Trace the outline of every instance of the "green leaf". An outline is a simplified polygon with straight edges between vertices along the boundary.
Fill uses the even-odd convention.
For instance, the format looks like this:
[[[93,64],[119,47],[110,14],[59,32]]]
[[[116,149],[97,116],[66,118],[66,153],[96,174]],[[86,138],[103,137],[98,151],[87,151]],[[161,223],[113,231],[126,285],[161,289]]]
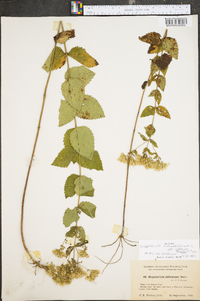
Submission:
[[[69,69],[69,73],[68,70],[65,74],[65,78],[68,79],[70,73],[70,78],[75,78],[80,80],[84,83],[85,87],[91,80],[94,77],[95,73],[89,69],[83,66],[79,66],[77,67],[73,67]]]
[[[154,115],[155,111],[155,107],[151,106],[147,106],[143,111],[140,117],[144,117],[152,115]]]
[[[167,72],[168,68],[167,66],[165,69],[161,70],[161,71],[163,74],[165,76]]]
[[[73,159],[76,153],[74,149],[70,146],[68,146],[61,150],[61,151],[55,159],[52,164],[52,165],[60,167],[68,167],[68,166]]]
[[[89,202],[81,202],[79,205],[79,209],[84,213],[90,217],[93,218],[95,217],[96,206],[93,204]]]
[[[155,147],[158,147],[157,143],[152,139],[149,140],[151,144]]]
[[[143,153],[147,152],[151,155],[157,155],[157,153],[155,152],[151,152],[146,146],[143,151]]]
[[[79,219],[79,217],[77,207],[73,208],[75,209],[70,209],[68,208],[65,212],[63,218],[63,223],[65,226],[66,227],[70,226],[73,222],[77,222]]]
[[[92,190],[87,192],[81,195],[81,196],[85,196],[92,197],[94,196],[94,189]]]
[[[151,137],[155,132],[156,131],[153,125],[151,124],[146,127],[145,128],[146,133],[148,137]]]
[[[56,47],[55,50],[54,57],[52,65],[52,70],[55,70],[62,67],[65,64],[66,60],[66,55],[60,47]],[[50,67],[51,63],[52,54],[54,50],[52,50],[52,52],[50,54],[42,67],[46,72],[48,72],[50,71]]]
[[[72,48],[68,54],[71,57],[88,68],[93,67],[98,65],[98,62],[91,56],[87,53],[85,49],[82,48],[77,46],[77,47]]]
[[[65,198],[71,197],[75,195],[75,186],[74,182],[79,176],[75,174],[71,174],[73,175],[70,175],[67,179],[65,183],[64,190],[65,194]]]
[[[64,235],[67,237],[71,237],[71,238],[75,237],[75,236],[81,240],[85,241],[85,231],[83,227],[79,226],[72,226],[69,231]]]
[[[132,149],[131,154],[137,155],[138,153],[136,149],[134,150],[133,151]]]
[[[161,40],[160,37],[162,36],[158,33],[154,32],[149,32],[151,33],[148,33],[145,35],[141,37],[139,37],[139,41],[140,40],[147,43],[155,45],[159,45]]]
[[[163,116],[167,118],[171,119],[171,118],[170,114],[166,108],[162,106],[160,106],[156,107],[156,109],[157,114],[159,114],[161,116]]]
[[[74,29],[70,29],[72,30],[63,31],[59,33],[55,36],[54,37],[54,41],[61,44],[65,43],[68,39],[73,38],[75,37],[75,33]]]
[[[66,100],[61,100],[61,102],[59,110],[59,126],[62,126],[70,122],[74,119],[76,112],[69,104]]]
[[[154,98],[157,102],[159,105],[162,99],[162,96],[159,90],[157,88],[156,90],[152,90],[150,94],[149,93],[149,97],[154,97]]]
[[[178,54],[179,48],[178,50],[178,45],[175,39],[170,37],[165,37],[162,42],[162,46],[163,50],[164,50],[170,55],[176,59],[178,59]]]
[[[164,76],[160,75],[159,74],[156,80],[156,83],[161,90],[164,91],[166,83],[166,80]]]
[[[73,128],[68,130],[67,131],[64,136],[63,143],[64,141],[64,146],[67,147],[71,146],[72,148],[70,141],[70,136],[71,132],[75,129]]]
[[[159,69],[157,65],[156,65],[154,61],[155,57],[151,62],[151,68],[150,66],[151,70],[151,75],[153,76]]]
[[[170,63],[172,59],[172,57],[166,53],[165,53],[160,56],[156,56],[153,60],[153,61],[161,72],[165,75],[167,71],[168,67],[168,66]]]
[[[52,165],[62,167],[67,167],[76,155],[76,151],[74,149],[71,145],[69,137],[71,132],[75,129],[73,128],[67,131],[64,136],[64,142],[65,148],[61,150],[61,151],[56,158],[52,164]]]
[[[148,51],[147,52],[148,54],[152,54],[156,53],[157,54],[162,51],[162,49],[161,45],[159,45],[151,44],[149,47]]]
[[[73,238],[77,233],[77,227],[76,226],[72,226],[68,232],[66,232],[65,236],[68,237],[72,237]]]
[[[99,153],[96,151],[95,150],[92,158],[92,160],[90,160],[82,156],[80,156],[80,165],[85,168],[87,168],[91,170],[94,169],[99,170],[103,170],[102,162],[100,158]],[[73,163],[79,163],[79,155],[77,152],[75,156],[73,159]]]
[[[81,118],[86,119],[96,119],[100,118],[105,117],[104,113],[98,101],[94,98],[89,95],[85,95],[85,97],[81,109],[76,115]]]
[[[67,101],[71,106],[73,108],[77,110],[80,110],[84,99],[85,94],[84,93],[84,89],[85,85],[84,84],[81,80],[74,78],[70,78],[64,82],[61,87],[62,93],[65,98]]]
[[[149,141],[149,139],[147,139],[144,135],[139,132],[138,132],[143,141]]]
[[[152,82],[152,81],[156,81],[157,73],[156,75],[152,75],[148,81],[148,86],[150,86]]]
[[[92,185],[92,179],[85,176],[79,176],[79,177],[75,179],[74,184],[75,186],[74,190],[77,195],[81,196],[85,195],[85,193],[93,191],[94,193],[94,189]],[[90,196],[89,194],[88,196]]]
[[[81,156],[85,157],[90,160],[92,160],[93,155],[94,151],[94,137],[91,130],[87,127],[86,126],[82,126],[74,129],[70,134],[70,142],[75,151],[79,153]]]

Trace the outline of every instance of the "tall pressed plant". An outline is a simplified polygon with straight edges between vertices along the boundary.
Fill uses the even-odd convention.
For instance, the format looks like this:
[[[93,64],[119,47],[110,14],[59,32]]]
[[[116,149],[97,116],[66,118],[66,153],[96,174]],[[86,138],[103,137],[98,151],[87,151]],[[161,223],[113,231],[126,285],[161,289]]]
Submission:
[[[157,151],[158,145],[156,141],[151,137],[156,133],[155,122],[155,116],[158,115],[170,119],[171,117],[169,112],[165,107],[161,105],[162,95],[165,89],[166,83],[166,75],[169,65],[173,58],[178,59],[178,45],[175,39],[167,36],[167,29],[162,38],[160,34],[155,32],[151,32],[139,38],[140,41],[150,44],[148,51],[148,54],[154,54],[155,56],[151,58],[150,71],[148,78],[143,83],[141,87],[142,89],[142,93],[133,129],[129,150],[127,154],[122,153],[118,159],[119,161],[124,163],[127,165],[126,170],[125,188],[122,218],[122,223],[121,232],[117,239],[113,243],[105,246],[111,246],[118,242],[116,250],[111,258],[107,263],[103,261],[106,264],[105,268],[110,264],[118,262],[123,257],[123,242],[131,246],[136,246],[136,242],[130,240],[125,237],[125,220],[129,175],[130,166],[142,165],[147,169],[152,169],[156,171],[165,170],[169,164],[163,162]],[[151,119],[147,126],[144,127],[144,133],[137,132],[142,140],[140,145],[136,147],[133,147],[139,117]],[[154,84],[153,90],[147,95],[154,100],[154,105],[149,105],[144,108],[140,114],[145,93],[148,88]],[[121,250],[118,260],[113,260],[120,250]],[[142,148],[141,152],[138,150]]]
[[[99,170],[103,170],[102,163],[98,152],[94,147],[94,137],[92,131],[86,126],[79,126],[77,118],[90,120],[104,117],[104,113],[98,101],[91,96],[85,94],[85,88],[96,74],[88,68],[97,66],[98,62],[81,47],[74,47],[68,52],[66,46],[66,42],[70,39],[75,37],[75,31],[72,29],[64,31],[62,20],[60,20],[57,34],[54,38],[54,47],[44,64],[42,68],[48,73],[48,76],[44,91],[42,106],[38,124],[36,136],[27,175],[22,199],[21,214],[21,237],[24,248],[29,257],[30,262],[36,267],[44,270],[56,283],[61,285],[70,284],[73,279],[84,277],[90,281],[94,281],[99,274],[99,270],[90,270],[82,266],[82,258],[89,257],[87,250],[88,242],[84,228],[79,223],[80,215],[84,214],[91,218],[95,218],[96,205],[88,201],[81,201],[82,196],[90,198],[94,196],[94,189],[92,183],[92,179],[83,174],[83,168]],[[52,251],[55,256],[63,259],[63,263],[57,267],[53,262],[44,264],[37,260],[29,250],[26,244],[24,236],[24,211],[25,197],[31,169],[39,134],[49,81],[52,71],[63,67],[64,65],[68,66],[65,75],[65,79],[61,86],[61,89],[64,99],[61,100],[59,111],[59,126],[63,126],[69,123],[73,122],[74,126],[66,131],[63,141],[65,145],[51,165],[63,168],[67,168],[70,163],[77,164],[78,168],[77,172],[68,176],[64,185],[64,195],[66,199],[70,197],[77,197],[76,205],[73,209],[67,208],[64,213],[63,218],[63,223],[66,228],[70,227],[65,234],[64,241],[59,248]],[[69,63],[69,57],[80,63],[80,66],[70,68]],[[57,43],[62,44],[64,49],[57,46]]]

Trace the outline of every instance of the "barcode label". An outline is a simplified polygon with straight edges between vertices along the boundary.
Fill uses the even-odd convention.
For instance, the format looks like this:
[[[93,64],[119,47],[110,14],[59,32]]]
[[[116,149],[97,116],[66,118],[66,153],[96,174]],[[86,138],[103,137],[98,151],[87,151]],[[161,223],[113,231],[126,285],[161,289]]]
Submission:
[[[172,17],[159,17],[158,19],[158,23],[159,27],[185,27],[192,26],[192,20],[191,16],[174,17],[174,16]]]
[[[187,24],[187,18],[165,18],[165,22],[166,26],[186,26]]]

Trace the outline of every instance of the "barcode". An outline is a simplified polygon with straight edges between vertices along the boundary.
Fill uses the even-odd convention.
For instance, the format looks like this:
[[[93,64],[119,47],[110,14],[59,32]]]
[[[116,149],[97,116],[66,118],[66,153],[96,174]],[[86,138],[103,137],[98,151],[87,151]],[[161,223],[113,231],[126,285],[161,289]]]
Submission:
[[[187,18],[165,18],[165,25],[168,26],[186,26],[187,24]]]

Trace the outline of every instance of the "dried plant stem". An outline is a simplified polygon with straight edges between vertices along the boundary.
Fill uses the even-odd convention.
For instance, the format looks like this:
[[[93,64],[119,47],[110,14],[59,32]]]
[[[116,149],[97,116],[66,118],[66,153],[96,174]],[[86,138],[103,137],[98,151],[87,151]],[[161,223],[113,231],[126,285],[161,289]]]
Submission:
[[[42,118],[45,104],[47,90],[51,74],[52,70],[52,66],[55,53],[56,45],[56,41],[55,43],[52,54],[51,60],[50,69],[45,87],[43,97],[42,105],[39,119],[37,129],[36,135],[33,148],[31,157],[28,169],[23,192],[21,207],[21,215],[20,228],[22,243],[25,250],[30,257],[33,262],[33,263],[37,264],[37,266],[45,268],[43,267],[46,267],[41,265],[36,261],[35,261],[30,252],[27,246],[25,241],[23,227],[24,229],[24,211],[25,199],[28,183],[31,169],[35,152],[38,139],[39,135]],[[60,24],[59,22],[59,26],[58,31],[59,33]]]
[[[138,122],[139,115],[143,100],[145,92],[147,85],[146,85],[143,91],[140,102],[135,122],[131,139],[130,147],[127,160],[127,166],[126,177],[125,188],[124,201],[123,210],[122,227],[122,231],[121,235],[124,236],[125,218],[126,205],[127,197],[128,186],[129,174],[130,163],[131,153],[133,145],[134,138],[137,125],[137,120]],[[150,77],[151,76],[149,76],[148,81]]]
[[[103,273],[107,267],[111,264],[118,263],[116,262],[120,261],[123,255],[123,242],[133,247],[136,246],[136,242],[129,240],[124,237],[125,219],[126,206],[127,198],[128,185],[129,175],[130,161],[134,138],[138,120],[145,92],[146,88],[147,84],[143,90],[136,117],[132,135],[131,140],[130,147],[127,160],[126,180],[125,185],[124,204],[123,206],[122,225],[122,232],[114,242],[108,245],[102,246],[105,247],[111,246],[113,245],[118,242],[119,242],[117,247],[113,255],[109,261],[107,263],[100,259],[102,262],[106,264],[106,265],[102,272]],[[117,254],[118,253],[120,246],[121,248],[121,252],[120,256],[117,260],[113,262],[113,260]],[[147,81],[148,82],[151,76],[151,72],[150,74]]]
[[[69,59],[67,51],[66,44],[64,44],[65,54],[66,52],[66,58],[67,66],[68,80],[70,77],[70,72]],[[75,260],[75,254],[76,246],[75,248],[76,243],[77,235],[75,235],[74,239],[74,243],[73,256]],[[80,163],[81,157],[79,153],[79,163],[78,161],[79,169],[79,179],[81,176],[81,165]],[[78,125],[77,127],[77,121],[75,116],[74,119],[75,127],[77,130]],[[77,208],[78,208],[80,201],[80,195],[78,195]],[[76,222],[76,227],[78,226],[78,222]],[[63,31],[63,25],[61,22],[62,29]]]

